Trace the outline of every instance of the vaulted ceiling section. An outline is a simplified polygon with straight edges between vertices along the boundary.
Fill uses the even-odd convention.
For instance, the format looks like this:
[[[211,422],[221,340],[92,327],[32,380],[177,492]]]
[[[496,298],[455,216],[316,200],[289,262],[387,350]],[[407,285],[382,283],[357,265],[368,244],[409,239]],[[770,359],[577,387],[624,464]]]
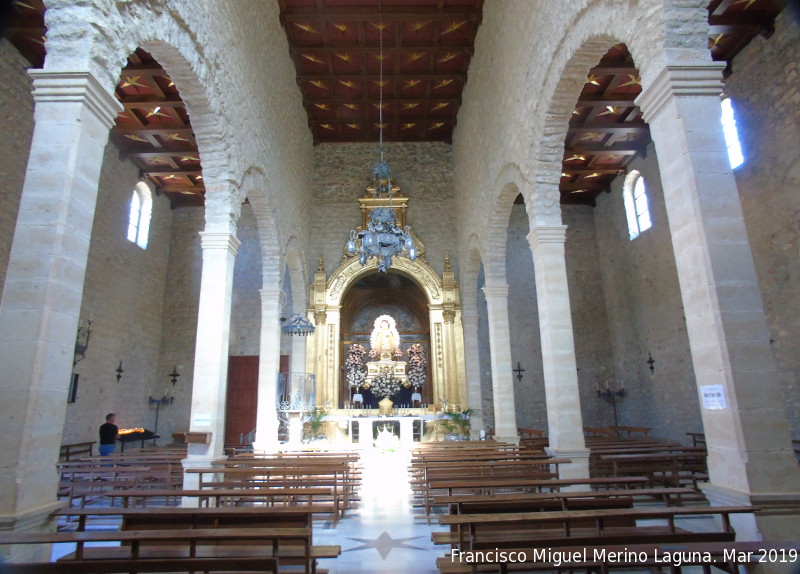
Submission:
[[[380,96],[382,90],[384,140],[397,142],[452,141],[477,31],[481,23],[484,0],[277,0],[286,36],[314,143],[378,141]],[[598,194],[609,190],[611,182],[637,154],[644,154],[650,139],[649,130],[633,100],[641,91],[639,74],[625,45],[614,46],[589,73],[569,124],[560,183],[562,203],[593,204]],[[176,206],[203,204],[204,193],[201,160],[189,117],[176,86],[150,54],[137,49],[122,72],[115,93],[125,109],[116,120],[111,137],[123,156],[134,162],[145,177]],[[782,0],[711,0],[708,5],[709,49],[714,60],[727,62],[730,74],[733,57],[759,33],[768,37],[783,6]],[[11,18],[2,32],[34,67],[42,67],[45,55],[44,6],[42,0],[12,0]]]

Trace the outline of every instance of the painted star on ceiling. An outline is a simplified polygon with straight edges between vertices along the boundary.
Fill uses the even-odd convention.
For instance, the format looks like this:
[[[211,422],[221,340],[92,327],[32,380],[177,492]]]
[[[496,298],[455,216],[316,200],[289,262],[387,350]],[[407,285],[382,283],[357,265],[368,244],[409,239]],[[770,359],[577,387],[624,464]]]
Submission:
[[[361,545],[344,551],[346,552],[364,550],[373,548],[377,550],[385,561],[393,548],[400,548],[422,550],[427,549],[405,543],[408,541],[423,538],[423,536],[396,538],[392,538],[385,529],[376,539],[348,538],[363,544]]]

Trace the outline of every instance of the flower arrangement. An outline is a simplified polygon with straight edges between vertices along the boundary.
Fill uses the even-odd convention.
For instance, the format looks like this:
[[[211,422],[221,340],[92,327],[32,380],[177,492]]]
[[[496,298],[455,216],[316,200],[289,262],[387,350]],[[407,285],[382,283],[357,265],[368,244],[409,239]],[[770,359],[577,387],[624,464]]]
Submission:
[[[390,368],[383,368],[380,373],[372,380],[368,388],[375,397],[382,398],[390,398],[399,392],[403,386],[402,382],[394,374]]]
[[[345,362],[346,368],[346,379],[350,388],[357,388],[363,385],[367,374],[363,359],[366,354],[366,349],[360,343],[351,345]]]
[[[419,343],[415,343],[408,348],[407,353],[409,357],[408,366],[408,380],[409,384],[416,388],[421,388],[425,383],[427,372],[426,365],[425,352],[423,348]]]

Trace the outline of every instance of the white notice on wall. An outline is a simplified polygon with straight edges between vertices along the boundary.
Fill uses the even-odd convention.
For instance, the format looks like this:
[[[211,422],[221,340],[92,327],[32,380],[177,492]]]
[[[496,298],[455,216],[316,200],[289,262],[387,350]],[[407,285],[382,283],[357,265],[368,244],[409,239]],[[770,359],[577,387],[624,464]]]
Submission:
[[[726,409],[727,405],[724,387],[721,383],[714,385],[709,385],[701,386],[700,388],[702,400],[702,408],[706,410],[715,410]]]
[[[194,415],[192,422],[192,427],[207,427],[211,426],[211,415],[207,413],[199,413]]]

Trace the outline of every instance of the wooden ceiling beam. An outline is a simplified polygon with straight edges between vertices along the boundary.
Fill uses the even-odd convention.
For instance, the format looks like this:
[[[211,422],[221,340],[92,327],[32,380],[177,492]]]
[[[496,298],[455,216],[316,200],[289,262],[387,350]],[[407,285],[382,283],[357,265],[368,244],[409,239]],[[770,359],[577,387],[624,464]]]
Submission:
[[[114,128],[114,132],[121,135],[134,134],[143,134],[160,135],[164,136],[173,134],[193,136],[193,129],[185,127],[185,124],[181,124],[181,127],[138,128]]]
[[[163,67],[157,64],[130,64],[121,70],[121,78],[130,77],[153,77],[160,76],[169,77],[169,75],[163,68]]]
[[[566,173],[568,175],[573,175],[584,176],[596,174],[603,175],[617,175],[625,170],[623,169],[586,169],[582,168],[574,169],[567,166],[562,166],[562,173]]]
[[[183,100],[177,96],[170,96],[163,98],[158,98],[154,96],[122,96],[120,102],[125,109],[139,108],[160,107],[168,108],[185,107]]]
[[[634,146],[629,143],[620,143],[610,146],[606,146],[603,144],[589,144],[573,145],[565,147],[565,154],[580,155],[595,155],[599,156],[616,155],[634,155],[645,148],[642,146]]]
[[[640,134],[649,133],[649,127],[646,123],[636,124],[627,123],[625,124],[611,124],[597,121],[595,122],[587,122],[580,124],[576,124],[568,126],[568,133],[596,132],[599,133],[633,133]]]
[[[171,175],[180,176],[189,176],[194,177],[202,175],[202,169],[198,167],[199,168],[185,169],[165,170],[151,169],[142,169],[141,172],[147,176],[156,177],[166,177]]]
[[[632,99],[605,99],[601,97],[595,98],[588,96],[581,96],[577,102],[576,107],[605,107],[609,106],[614,107],[637,107]]]
[[[137,158],[145,160],[156,158],[168,158],[182,156],[192,154],[196,154],[198,150],[196,146],[186,145],[185,146],[170,148],[164,148],[160,150],[133,151],[123,151],[122,153],[125,158]]]
[[[292,24],[305,24],[310,22],[323,23],[341,23],[341,20],[369,22],[381,20],[391,22],[410,20],[425,20],[447,18],[457,18],[480,22],[482,18],[482,9],[467,9],[463,7],[427,10],[419,6],[383,6],[380,17],[376,10],[370,11],[365,11],[361,8],[327,8],[320,13],[317,8],[313,8],[308,12],[301,12],[299,8],[295,12],[281,14],[280,21],[285,26]]]
[[[384,74],[384,81],[389,80],[405,81],[410,80],[447,80],[458,81],[463,84],[466,78],[464,74],[420,73],[418,74]],[[297,76],[298,83],[301,82],[327,80],[332,82],[342,79],[355,79],[378,82],[380,81],[380,75],[354,73],[349,75],[337,74],[330,74],[308,75]]]

